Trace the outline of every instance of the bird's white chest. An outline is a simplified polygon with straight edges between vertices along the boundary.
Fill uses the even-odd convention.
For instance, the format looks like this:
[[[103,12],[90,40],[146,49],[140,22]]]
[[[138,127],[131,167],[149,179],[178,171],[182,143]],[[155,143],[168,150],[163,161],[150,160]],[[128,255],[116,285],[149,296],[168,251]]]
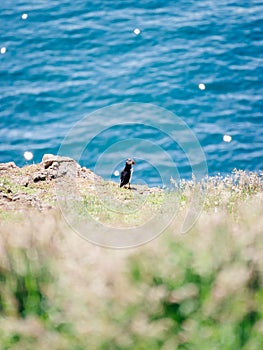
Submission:
[[[131,168],[130,173],[130,181],[131,181],[133,173],[133,168]]]

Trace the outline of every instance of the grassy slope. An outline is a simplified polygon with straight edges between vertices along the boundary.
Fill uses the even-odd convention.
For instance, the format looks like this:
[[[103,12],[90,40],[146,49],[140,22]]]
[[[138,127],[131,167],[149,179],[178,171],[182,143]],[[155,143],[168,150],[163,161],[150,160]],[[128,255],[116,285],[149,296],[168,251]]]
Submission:
[[[160,237],[140,248],[122,251],[106,249],[91,245],[73,233],[63,220],[59,211],[54,209],[41,214],[27,213],[25,218],[2,220],[0,226],[0,339],[1,349],[109,349],[162,349],[166,350],[183,349],[233,349],[256,350],[263,347],[263,235],[263,189],[262,176],[252,173],[237,172],[226,178],[208,178],[204,183],[184,182],[178,184],[174,197],[177,204],[176,219]],[[153,214],[160,209],[165,198],[164,192],[150,193],[147,197],[135,195],[120,190],[113,184],[104,182],[103,198],[107,201],[107,193],[115,193],[115,201],[128,201],[127,208],[140,208],[132,212],[128,224],[136,223],[144,214],[141,208],[149,208]],[[117,214],[112,217],[103,215],[105,210],[101,202],[101,192],[88,192],[82,186],[85,210],[98,219],[114,225],[119,218]],[[196,188],[204,202],[204,208],[197,222],[187,234],[181,235],[179,230]]]

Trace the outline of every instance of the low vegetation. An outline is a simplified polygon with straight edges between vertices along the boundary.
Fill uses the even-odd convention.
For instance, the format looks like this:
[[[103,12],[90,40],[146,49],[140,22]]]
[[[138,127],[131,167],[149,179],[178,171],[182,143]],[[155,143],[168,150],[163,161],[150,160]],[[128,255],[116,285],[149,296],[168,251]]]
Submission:
[[[52,204],[44,210],[8,210],[3,205],[0,218],[0,348],[4,350],[30,349],[97,350],[172,350],[176,349],[215,350],[257,350],[263,347],[263,180],[262,173],[251,173],[235,170],[230,176],[209,177],[199,184],[192,180],[173,184],[175,190],[169,193],[159,190],[151,191],[135,185],[136,191],[120,189],[114,183],[103,182],[97,191],[87,190],[87,186],[80,186],[81,207],[77,209],[85,216],[85,212],[103,222],[114,225],[123,216],[118,214],[119,205],[126,203],[122,210],[132,211],[126,225],[140,225],[144,214],[149,212],[153,215],[162,210],[164,202],[172,196],[176,210],[176,216],[162,235],[149,243],[137,248],[125,250],[112,250],[93,245],[76,235],[65,222],[60,211]],[[197,198],[202,209],[195,224],[187,233],[181,235],[181,227],[193,198]],[[38,189],[37,184],[27,185],[26,191],[45,191],[45,201],[53,197],[52,180],[49,184],[41,181],[42,190]],[[112,216],[104,215],[110,198],[116,204]],[[6,190],[9,179],[5,177],[2,183]],[[18,189],[21,193],[21,188],[12,187],[12,194]]]

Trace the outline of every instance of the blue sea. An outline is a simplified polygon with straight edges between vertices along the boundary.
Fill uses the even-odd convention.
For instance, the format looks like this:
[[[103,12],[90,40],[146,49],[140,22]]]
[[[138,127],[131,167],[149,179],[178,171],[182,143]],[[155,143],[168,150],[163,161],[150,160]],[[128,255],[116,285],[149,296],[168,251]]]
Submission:
[[[263,168],[263,0],[201,0],[158,1],[154,0],[131,1],[95,0],[91,1],[79,0],[0,0],[0,162],[14,161],[20,166],[40,161],[44,153],[57,153],[65,137],[78,122],[90,116],[93,123],[89,123],[88,137],[94,136],[93,148],[83,151],[80,161],[82,165],[94,170],[100,155],[116,143],[132,136],[134,130],[138,138],[147,141],[149,130],[138,123],[128,131],[117,124],[132,120],[132,116],[117,113],[108,120],[112,127],[98,136],[96,125],[101,122],[99,110],[116,104],[135,103],[151,104],[178,116],[189,128],[196,137],[205,156],[209,175],[230,173],[234,168],[257,171]],[[119,159],[113,157],[113,162],[102,175],[117,180],[114,176],[121,168],[126,157],[133,157],[137,163],[133,181],[141,180],[151,185],[161,185],[159,170],[143,157],[143,144],[139,156],[132,144],[121,143],[124,152]],[[192,173],[187,153],[176,152],[172,142],[166,142],[163,133],[159,138],[152,135],[150,141],[153,145],[152,151],[161,167],[163,160],[154,144],[154,139],[160,148],[174,160],[180,178],[190,178]],[[25,150],[34,154],[33,160],[28,161],[23,157]],[[81,142],[87,142],[84,129]],[[169,177],[169,165],[164,170]]]

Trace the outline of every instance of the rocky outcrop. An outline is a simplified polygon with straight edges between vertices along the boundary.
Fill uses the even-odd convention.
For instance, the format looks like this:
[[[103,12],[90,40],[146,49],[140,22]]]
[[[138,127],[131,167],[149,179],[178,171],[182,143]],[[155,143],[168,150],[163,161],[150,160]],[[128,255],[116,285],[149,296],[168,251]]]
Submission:
[[[15,162],[9,162],[7,163],[0,163],[0,171],[4,171],[16,168],[18,167],[16,165]]]
[[[69,157],[62,156],[50,154],[45,154],[42,159],[42,161],[41,163],[45,169],[47,169],[51,167],[58,168],[61,163],[71,163],[79,166],[80,167],[77,162],[73,159]]]
[[[21,168],[17,166],[14,162],[0,164],[0,211],[15,210],[26,210],[29,208],[34,208],[41,210],[57,207],[57,193],[62,193],[68,198],[73,195],[86,194],[93,196],[109,196],[111,191],[118,188],[118,184],[114,183],[108,183],[89,169],[81,166],[72,158],[49,154],[45,154],[42,159],[41,163],[29,165]],[[153,192],[162,191],[159,189],[151,189],[146,186],[136,186],[137,195],[143,196]],[[127,200],[124,190],[124,200]]]
[[[77,177],[82,173],[86,173],[91,176],[92,172],[84,167],[82,171],[78,163],[74,159],[45,153],[40,164],[34,164],[20,168],[13,162],[5,163],[0,163],[0,209],[9,210],[32,207],[36,208],[40,210],[53,207],[56,201],[55,184],[56,179],[64,176],[73,175]]]

